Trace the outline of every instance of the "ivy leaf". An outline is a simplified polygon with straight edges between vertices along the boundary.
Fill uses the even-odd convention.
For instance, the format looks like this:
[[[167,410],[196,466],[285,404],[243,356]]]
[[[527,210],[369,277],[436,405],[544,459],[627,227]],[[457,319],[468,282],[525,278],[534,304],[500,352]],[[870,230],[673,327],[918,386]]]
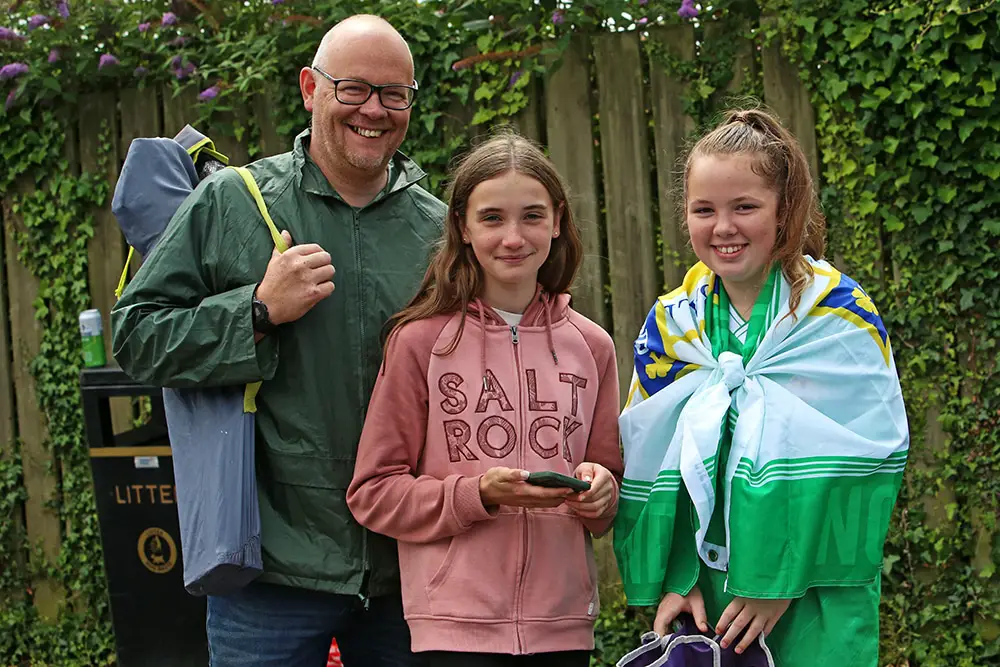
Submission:
[[[964,44],[971,50],[981,50],[984,44],[986,36],[985,32],[973,36],[967,37],[963,40]]]
[[[817,20],[817,17],[807,16],[801,16],[796,19],[796,24],[803,28],[807,33],[812,34],[814,31]]]
[[[948,204],[952,202],[959,191],[956,186],[942,186],[937,189],[937,195],[943,203]]]
[[[932,212],[930,207],[922,204],[918,204],[911,207],[910,211],[912,216],[918,224],[924,223],[930,216]]]
[[[962,272],[964,267],[955,266],[949,274],[944,278],[939,287],[939,292],[944,292],[950,289]]]
[[[869,37],[873,29],[871,24],[867,23],[859,23],[844,30],[844,35],[848,42],[851,49],[857,48],[862,43]]]
[[[960,290],[961,294],[959,305],[960,310],[968,310],[974,305],[976,296],[976,290],[967,288],[963,288]]]
[[[940,76],[941,80],[945,87],[949,87],[956,83],[961,79],[961,75],[959,73],[952,71],[943,71]]]

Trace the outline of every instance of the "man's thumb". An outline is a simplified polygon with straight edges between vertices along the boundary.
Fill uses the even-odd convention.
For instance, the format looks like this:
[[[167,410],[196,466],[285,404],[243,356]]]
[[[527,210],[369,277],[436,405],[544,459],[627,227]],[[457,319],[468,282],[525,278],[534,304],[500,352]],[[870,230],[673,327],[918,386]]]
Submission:
[[[289,246],[293,245],[293,241],[291,235],[287,230],[282,230],[281,235],[287,245]]]

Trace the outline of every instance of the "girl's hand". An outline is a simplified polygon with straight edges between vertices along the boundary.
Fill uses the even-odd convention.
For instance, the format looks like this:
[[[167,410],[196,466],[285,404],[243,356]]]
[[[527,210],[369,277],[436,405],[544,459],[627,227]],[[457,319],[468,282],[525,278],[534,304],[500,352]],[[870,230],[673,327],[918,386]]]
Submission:
[[[528,471],[503,467],[489,468],[480,478],[480,496],[484,506],[488,508],[502,505],[532,508],[551,508],[559,506],[573,493],[569,488],[550,488],[527,484]]]
[[[748,629],[735,651],[739,655],[750,646],[763,631],[765,637],[771,632],[790,605],[791,599],[755,599],[736,597],[725,610],[716,627],[716,633],[720,635],[724,634],[720,645],[725,649],[737,638],[744,628]]]
[[[582,518],[589,519],[597,519],[604,518],[614,504],[615,496],[615,481],[611,472],[604,467],[595,463],[583,462],[575,469],[574,476],[579,479],[591,482],[591,488],[587,491],[569,496],[566,501],[566,505]]]
[[[682,613],[688,613],[692,615],[698,628],[703,632],[708,632],[709,626],[703,598],[699,588],[695,585],[686,597],[675,593],[669,593],[665,595],[658,607],[654,622],[653,629],[660,637],[668,634],[671,623]]]

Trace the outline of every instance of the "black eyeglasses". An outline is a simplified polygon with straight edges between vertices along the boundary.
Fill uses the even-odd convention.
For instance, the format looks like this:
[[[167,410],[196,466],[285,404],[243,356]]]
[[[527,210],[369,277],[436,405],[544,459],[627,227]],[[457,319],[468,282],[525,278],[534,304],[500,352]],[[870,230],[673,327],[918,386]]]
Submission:
[[[335,78],[316,66],[310,68],[334,84],[335,94],[336,99],[342,104],[358,106],[365,104],[374,92],[377,92],[380,103],[386,108],[392,110],[405,110],[412,106],[418,89],[416,81],[410,86],[398,84],[376,85],[361,80],[346,78]]]

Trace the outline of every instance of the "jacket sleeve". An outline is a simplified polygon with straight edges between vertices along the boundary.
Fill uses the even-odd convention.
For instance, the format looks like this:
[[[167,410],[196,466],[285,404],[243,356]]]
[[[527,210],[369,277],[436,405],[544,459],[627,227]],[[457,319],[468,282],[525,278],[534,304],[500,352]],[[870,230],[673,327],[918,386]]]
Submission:
[[[473,524],[496,516],[484,507],[479,492],[480,476],[450,475],[442,479],[416,473],[423,454],[428,417],[428,387],[426,375],[436,333],[426,320],[406,325],[393,337],[372,395],[359,445],[354,476],[347,493],[348,505],[358,522],[369,529],[405,542],[426,543],[457,535],[471,528]]]
[[[617,509],[620,487],[624,468],[621,451],[618,422],[619,408],[619,384],[614,345],[607,333],[602,330],[586,334],[598,368],[599,376],[599,388],[586,455],[586,461],[599,464],[609,470],[613,475],[615,483],[613,504],[602,518],[583,520],[584,525],[594,536],[599,537],[607,533],[611,528]],[[600,329],[595,323],[594,328]]]
[[[156,246],[112,310],[113,355],[125,372],[138,381],[158,386],[179,387],[237,385],[273,378],[277,363],[277,335],[266,336],[255,346],[251,312],[254,285],[228,286],[227,273],[247,236],[238,230],[249,227],[251,216],[260,214],[244,205],[250,195],[237,189],[246,187],[225,169],[196,189],[177,210]]]

